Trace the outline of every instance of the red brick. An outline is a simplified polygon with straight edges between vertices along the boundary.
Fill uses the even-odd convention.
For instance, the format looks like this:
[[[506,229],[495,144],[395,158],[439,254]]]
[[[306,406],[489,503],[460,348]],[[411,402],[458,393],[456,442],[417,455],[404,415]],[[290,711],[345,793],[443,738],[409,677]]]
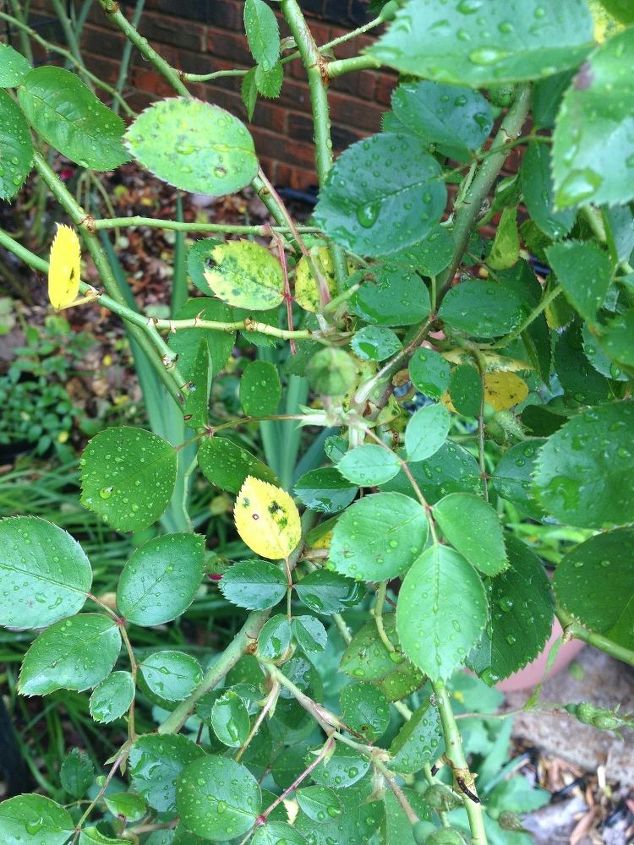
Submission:
[[[329,98],[332,119],[336,122],[353,128],[357,130],[363,130],[371,133],[379,131],[383,109],[372,103],[363,102],[356,98],[343,94],[332,93]]]
[[[172,45],[185,49],[200,52],[204,49],[205,41],[205,25],[188,21],[186,25],[178,26],[172,17],[156,13],[142,15],[139,30],[160,52],[159,44],[167,44]]]
[[[244,35],[231,33],[214,27],[209,27],[207,31],[207,51],[214,56],[229,59],[236,63],[236,65],[241,64],[249,66],[254,64]]]

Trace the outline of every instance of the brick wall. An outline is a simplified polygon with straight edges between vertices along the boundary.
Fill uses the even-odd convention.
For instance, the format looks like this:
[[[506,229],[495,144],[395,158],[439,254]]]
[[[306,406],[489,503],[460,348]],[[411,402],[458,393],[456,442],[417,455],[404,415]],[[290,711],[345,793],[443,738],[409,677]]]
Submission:
[[[253,63],[248,50],[242,22],[243,0],[146,0],[140,31],[173,66],[185,72],[202,73],[234,68],[250,68]],[[315,184],[309,95],[302,64],[297,60],[287,64],[281,97],[274,101],[259,99],[250,127],[265,172],[278,185],[302,189]],[[338,152],[365,135],[380,130],[380,116],[389,104],[394,77],[387,73],[364,71],[333,80],[330,93],[334,151]],[[121,54],[122,38],[95,1],[84,32],[82,47],[87,66],[104,80],[114,83],[118,74],[118,58]],[[360,0],[304,0],[302,4],[318,44],[325,43],[368,20],[367,3]],[[130,104],[137,110],[156,97],[173,95],[171,88],[135,50],[131,62],[128,91]],[[189,86],[195,95],[225,108],[247,121],[239,93],[241,79],[235,77]],[[362,36],[337,48],[337,59],[353,55],[373,39]],[[49,0],[39,0],[38,15],[51,14]],[[281,36],[289,34],[286,25],[279,16]],[[124,1],[122,10],[130,10],[134,4]]]

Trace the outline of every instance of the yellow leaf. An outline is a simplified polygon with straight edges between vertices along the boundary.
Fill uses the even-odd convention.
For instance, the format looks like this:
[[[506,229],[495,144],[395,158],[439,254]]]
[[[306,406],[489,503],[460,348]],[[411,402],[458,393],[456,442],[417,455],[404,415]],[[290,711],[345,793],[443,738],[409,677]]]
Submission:
[[[317,312],[320,308],[318,289],[318,284],[307,256],[303,256],[299,261],[296,270],[294,293],[297,303],[305,310],[311,312]],[[320,247],[312,250],[312,259],[327,285],[331,296],[336,292],[336,285],[333,264],[329,249],[325,247]]]
[[[58,228],[51,247],[48,277],[48,293],[50,301],[55,309],[59,310],[71,304],[76,298],[79,291],[80,277],[80,259],[81,255],[79,239],[75,230],[65,224],[58,224]]]
[[[234,511],[235,524],[241,538],[249,548],[262,557],[274,560],[285,558],[296,548],[301,538],[301,525],[298,511],[292,499],[286,491],[248,475],[238,495]]]
[[[485,402],[492,406],[496,411],[505,411],[522,401],[527,397],[529,390],[527,384],[518,376],[511,372],[496,371],[484,374],[484,396]]]

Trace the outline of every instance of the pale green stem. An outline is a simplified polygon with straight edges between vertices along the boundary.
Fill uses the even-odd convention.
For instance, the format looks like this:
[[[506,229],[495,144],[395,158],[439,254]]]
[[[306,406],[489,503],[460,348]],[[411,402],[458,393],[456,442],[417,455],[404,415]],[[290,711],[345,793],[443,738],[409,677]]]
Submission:
[[[295,40],[308,80],[313,121],[316,169],[320,185],[324,185],[333,162],[331,127],[327,88],[327,80],[325,64],[297,0],[281,0],[281,10]],[[331,244],[329,247],[338,284],[341,288],[348,274],[345,255],[341,247]]]
[[[562,608],[558,606],[556,612],[558,618],[564,630],[565,635],[568,639],[573,638],[581,640],[586,643],[599,649],[614,658],[634,667],[634,651],[611,640],[607,637],[599,633],[591,631],[578,622],[566,611]]]
[[[504,348],[520,337],[523,333],[551,304],[563,291],[562,286],[558,284],[553,287],[540,301],[527,316],[517,329],[490,347],[492,348]]]
[[[379,68],[381,65],[380,61],[370,55],[365,54],[360,56],[332,61],[328,63],[326,71],[329,78],[335,78],[343,75],[347,73]]]
[[[285,234],[292,230],[286,225],[271,227],[267,225],[237,225],[179,221],[159,219],[137,216],[97,219],[91,222],[97,231],[119,228],[146,227],[177,231],[197,233],[238,234],[266,236],[272,231]],[[299,226],[295,228],[301,233],[319,233],[319,228],[312,226]]]
[[[100,5],[106,14],[128,39],[174,89],[179,94],[186,97],[192,96],[183,82],[181,74],[166,61],[149,43],[127,19],[119,9],[119,3],[115,0],[99,0]]]
[[[460,781],[477,798],[477,792],[474,778],[469,769],[462,745],[461,739],[448,692],[442,681],[432,682],[436,704],[440,715],[446,747],[445,755],[451,765],[456,782]],[[479,802],[473,800],[460,789],[468,818],[472,845],[487,845],[487,837],[484,824],[484,815],[482,806]]]

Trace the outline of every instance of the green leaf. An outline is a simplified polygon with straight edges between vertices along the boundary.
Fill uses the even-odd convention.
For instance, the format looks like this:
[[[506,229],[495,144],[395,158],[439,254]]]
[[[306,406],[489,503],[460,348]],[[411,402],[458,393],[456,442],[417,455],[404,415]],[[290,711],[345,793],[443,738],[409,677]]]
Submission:
[[[433,504],[445,495],[454,492],[470,492],[478,494],[482,492],[482,484],[478,465],[474,457],[460,445],[448,441],[433,455],[425,461],[410,464],[409,468],[429,504]],[[416,495],[409,480],[401,471],[394,479],[383,486],[383,490],[398,492],[412,497]]]
[[[280,95],[284,77],[284,66],[281,61],[277,61],[270,69],[266,69],[261,65],[257,65],[255,69],[255,82],[258,93],[268,99],[276,99]]]
[[[290,646],[291,638],[291,629],[289,621],[287,617],[281,614],[277,614],[267,621],[263,627],[258,638],[257,647],[259,655],[264,659],[275,660],[279,658],[287,652]]]
[[[28,121],[42,138],[65,156],[83,167],[101,171],[112,170],[129,159],[122,143],[124,124],[121,118],[106,107],[76,75],[65,69],[51,66],[44,66],[33,69],[22,79],[18,92],[19,103]]]
[[[624,528],[610,532],[596,535],[566,554],[557,568],[554,579],[555,592],[563,607],[584,625],[628,649],[634,649],[634,573],[631,556],[634,538],[634,528]]]
[[[33,156],[33,146],[28,125],[23,113],[13,99],[4,91],[0,91],[0,143],[3,152],[0,179],[0,198],[8,201],[16,195],[31,169]],[[0,44],[0,48],[11,49]]]
[[[606,401],[614,395],[612,387],[608,379],[600,375],[584,355],[580,323],[574,322],[557,338],[554,356],[554,366],[561,385],[564,390],[567,403],[573,406],[580,404],[599,404]]]
[[[428,535],[428,524],[423,508],[411,499],[398,493],[380,493],[367,496],[351,505],[342,515],[335,525],[330,551],[330,562],[335,570],[344,575],[367,581],[385,581],[403,574],[410,566],[423,549]]]
[[[483,379],[476,367],[469,364],[461,364],[455,368],[450,378],[449,389],[449,395],[456,412],[468,417],[478,417],[480,413],[483,393]]]
[[[104,802],[109,812],[116,817],[121,817],[129,823],[138,821],[146,815],[147,811],[147,805],[144,799],[140,796],[130,792],[120,792],[118,793],[109,793],[104,796]],[[108,842],[113,841],[117,842],[121,840],[107,840]]]
[[[23,79],[31,69],[31,65],[24,56],[9,45],[4,43],[0,45],[0,88],[14,87],[20,84]]]
[[[6,799],[0,804],[0,836],[4,845],[20,845],[24,843],[30,845],[66,845],[75,829],[75,824],[69,812],[47,797],[35,794],[28,794]]]
[[[427,152],[425,142],[413,136],[383,133],[351,145],[339,156],[322,187],[318,204],[315,210],[315,223],[327,234],[350,251],[369,256],[387,255],[421,240],[440,220],[446,201],[446,187],[440,178],[440,166]]]
[[[383,617],[385,633],[398,652],[389,652],[380,637],[374,620],[369,621],[356,632],[345,650],[341,660],[341,671],[354,679],[367,681],[378,686],[389,701],[397,701],[409,695],[421,687],[424,681],[424,677],[415,666],[400,653],[394,614],[387,614]]]
[[[329,396],[342,396],[357,382],[357,366],[351,357],[340,348],[326,347],[313,355],[306,369],[306,376],[311,386],[316,392]]]
[[[375,326],[369,325],[362,328],[354,335],[351,341],[351,348],[358,357],[363,360],[382,361],[392,356],[402,349],[402,344],[395,332],[384,326]]]
[[[250,720],[248,711],[246,706],[236,691],[228,690],[213,702],[210,719],[211,726],[217,738],[225,745],[229,747],[238,748],[243,744],[249,735],[250,727]]]
[[[592,18],[586,4],[580,0],[561,0],[555,4],[544,3],[539,0],[435,0],[411,0],[397,14],[387,31],[369,50],[370,55],[401,72],[447,83],[484,87],[493,84],[538,79],[579,64],[590,48],[593,38]]]
[[[509,566],[507,570],[490,581],[488,586],[491,610],[491,664],[484,676],[488,682],[493,683],[509,676],[537,657],[542,651],[552,632],[553,604],[549,580],[539,559],[523,542],[512,536],[506,536],[509,556]]]
[[[257,104],[258,89],[256,81],[256,72],[257,68],[252,68],[243,76],[240,91],[241,98],[246,110],[249,122],[252,120],[256,104]]]
[[[359,583],[333,572],[325,570],[317,570],[307,575],[293,586],[300,601],[313,612],[326,615],[338,613],[358,603],[362,597],[363,591]]]
[[[295,792],[295,798],[301,810],[305,813],[308,818],[315,822],[322,823],[330,819],[334,819],[341,815],[342,811],[342,805],[336,792],[327,787],[315,785],[300,789]]]
[[[206,756],[204,750],[192,741],[181,735],[164,735],[152,734],[139,737],[131,747],[129,758],[129,767],[133,789],[146,799],[150,807],[160,812],[174,812],[176,808],[176,780],[188,764],[195,760]]]
[[[146,528],[157,520],[164,512],[171,498],[176,479],[177,456],[173,446],[153,433],[139,428],[117,427],[104,430],[91,440],[83,452],[81,460],[82,504],[99,515],[117,530],[124,531]]]
[[[351,310],[358,316],[371,323],[376,323],[386,326],[401,326],[419,324],[430,314],[431,306],[428,290],[416,270],[394,260],[374,265],[363,273],[363,281],[359,289],[350,300]]]
[[[199,328],[192,328],[178,331],[169,337],[169,346],[179,354],[178,366],[186,371],[193,365],[200,343],[204,344],[208,350],[211,361],[213,375],[216,376],[225,366],[230,358],[235,340],[235,332],[215,331]],[[199,297],[188,299],[175,315],[175,319],[182,320],[199,318],[208,321],[230,322],[235,319],[234,313],[227,305],[209,297]]]
[[[539,450],[547,441],[542,438],[531,438],[517,444],[506,451],[497,465],[491,478],[491,485],[498,495],[511,502],[528,515],[536,519],[540,519],[544,516],[543,511],[536,501],[532,488],[532,480],[538,458]]]
[[[356,497],[359,488],[342,478],[340,472],[332,467],[326,467],[307,472],[299,478],[294,487],[294,493],[301,503],[311,510],[327,514],[333,514],[345,509]]]
[[[600,329],[598,338],[600,346],[611,359],[628,367],[634,367],[634,309],[631,309],[624,314],[620,315],[609,321]],[[610,364],[607,371],[610,378],[621,380],[628,380],[615,364]],[[596,358],[590,362],[597,368]],[[587,350],[584,346],[584,351],[588,354]]]
[[[184,700],[202,680],[202,669],[197,659],[186,653],[174,650],[161,650],[154,653],[145,658],[139,665],[139,669],[144,680],[151,692],[163,699],[170,702]]]
[[[244,24],[250,51],[255,61],[266,70],[270,70],[277,61],[280,51],[280,40],[278,24],[272,9],[262,0],[246,0],[244,7]]]
[[[453,493],[439,501],[434,508],[434,517],[449,543],[474,566],[486,575],[493,576],[505,570],[508,564],[502,529],[497,513],[488,503],[479,497],[468,493]]]
[[[257,174],[258,164],[252,137],[242,122],[221,107],[191,98],[180,97],[159,100],[144,110],[127,129],[124,142],[131,155],[160,179],[178,188],[192,192],[218,196],[236,192],[248,185]]]
[[[496,282],[468,280],[450,289],[445,297],[439,310],[439,318],[450,328],[463,333],[483,338],[497,337],[511,331],[518,326],[523,316],[521,303],[514,293]]]
[[[257,828],[256,832],[251,841],[252,845],[288,845],[306,845],[307,841],[295,828],[283,822],[277,822],[273,821]]]
[[[200,535],[180,533],[161,536],[146,543],[135,551],[121,573],[117,589],[117,606],[122,616],[130,623],[145,626],[152,626],[171,621],[181,614],[189,607],[202,580],[204,567],[204,538]]]
[[[121,647],[121,638],[117,624],[110,618],[100,614],[82,614],[58,622],[45,630],[30,646],[23,660],[19,680],[19,689],[22,695],[46,695],[59,689],[81,691],[94,687],[112,671]]]
[[[634,453],[631,434],[634,424],[634,405],[630,402],[619,402],[589,409],[570,420],[552,436],[540,451],[535,478],[537,497],[543,508],[562,522],[577,526],[597,529],[625,524],[634,521]]]
[[[464,662],[470,650],[476,643],[488,619],[488,610],[484,588],[478,574],[462,556],[446,546],[434,545],[422,554],[410,569],[402,583],[396,610],[397,629],[403,650],[410,660],[433,680],[445,679]]]
[[[565,241],[561,243],[554,244],[546,250],[548,261],[563,288],[567,298],[583,318],[592,321],[595,317],[606,296],[612,277],[612,267],[610,259],[606,252],[594,242]]]
[[[524,154],[520,174],[523,194],[526,206],[531,217],[540,230],[552,240],[557,240],[567,235],[570,231],[575,222],[576,212],[572,210],[555,211],[554,206],[554,190],[551,172],[551,153],[548,145],[541,143],[531,143]]]
[[[261,807],[261,795],[258,783],[246,767],[230,759],[209,755],[188,765],[179,778],[177,788],[177,808],[181,821],[187,829],[205,839],[216,841],[232,840],[243,836],[254,824]]]
[[[400,464],[398,457],[390,450],[374,444],[365,444],[348,451],[337,465],[338,471],[349,481],[357,485],[367,487],[381,484],[386,482],[392,478],[399,472]]]
[[[340,699],[341,707],[341,716],[345,724],[361,735],[369,742],[373,742],[379,739],[388,728],[390,720],[390,712],[388,699],[378,687],[369,683],[354,683],[343,688]]]
[[[62,787],[68,794],[74,798],[82,798],[94,781],[95,775],[95,769],[90,757],[86,752],[76,748],[72,748],[64,758],[60,770],[60,782]]]
[[[207,283],[204,275],[204,271],[213,265],[213,260],[212,255],[215,248],[222,245],[223,241],[213,238],[204,238],[196,241],[187,249],[187,272],[196,287],[200,290],[207,296],[213,296],[214,293]],[[197,304],[200,300],[194,300]]]
[[[300,812],[294,824],[295,829],[302,834],[314,845],[332,845],[332,843],[367,843],[371,841],[373,833],[379,828],[384,816],[383,801],[369,801],[366,793],[357,794],[355,787],[339,794],[345,802],[345,811],[334,817],[330,817],[318,824],[309,816]]]
[[[399,122],[411,132],[419,135],[443,155],[462,161],[467,159],[470,152],[478,149],[489,135],[493,125],[493,116],[490,104],[480,93],[471,89],[427,81],[401,83],[392,94],[392,110]]]
[[[408,423],[405,432],[405,446],[409,461],[414,462],[425,460],[438,451],[445,441],[451,424],[450,414],[442,404],[432,404],[424,407],[415,412]]]
[[[312,772],[312,777],[315,782],[320,785],[337,789],[341,789],[352,786],[366,774],[370,766],[370,760],[352,749],[342,744],[337,744],[333,753],[328,759],[321,762]]]
[[[421,348],[416,350],[409,363],[409,372],[412,382],[418,390],[428,397],[437,400],[446,392],[449,384],[451,371],[449,363],[437,352],[425,348]]]
[[[222,300],[234,306],[259,311],[268,310],[282,303],[284,295],[284,278],[281,264],[265,247],[255,242],[244,240],[226,242],[212,249],[209,268],[204,271],[205,279],[215,294]]]
[[[492,247],[486,262],[491,269],[498,270],[508,269],[516,264],[520,256],[520,242],[517,224],[517,207],[504,208],[497,226]]]
[[[436,276],[449,265],[455,248],[454,240],[451,230],[445,226],[435,225],[428,233],[424,239],[392,255],[391,262],[416,271],[426,276]]]
[[[634,23],[634,10],[631,5],[630,0],[601,0],[602,4],[615,19],[627,24]]]
[[[246,416],[266,416],[276,414],[281,398],[282,390],[277,368],[270,362],[257,360],[250,363],[244,369],[240,382],[239,396],[242,407]]]
[[[277,479],[273,472],[257,458],[245,449],[225,437],[214,436],[204,438],[201,443],[198,455],[199,466],[204,476],[213,484],[221,489],[235,494],[239,492],[248,475],[270,483],[277,484]]]
[[[252,610],[259,610],[271,608],[278,604],[286,594],[287,586],[286,578],[277,565],[267,561],[259,560],[248,560],[233,564],[224,574],[219,584],[222,593],[232,604]]]
[[[291,625],[293,637],[297,643],[307,656],[318,654],[324,651],[327,643],[327,633],[325,628],[321,621],[313,616],[308,615],[294,616]]]
[[[123,716],[128,710],[134,698],[135,692],[134,682],[131,674],[126,671],[118,671],[112,673],[96,686],[91,695],[89,703],[90,713],[94,721],[100,723],[109,723]]]
[[[418,708],[414,712],[411,717],[403,726],[393,741],[389,750],[392,758],[389,765],[393,771],[412,774],[420,771],[425,763],[432,763],[439,759],[444,751],[445,746],[439,712],[428,699]]]
[[[553,137],[553,171],[555,187],[555,200],[558,207],[563,208],[591,202],[598,205],[624,203],[634,198],[634,181],[631,175],[634,164],[634,138],[629,128],[629,121],[634,108],[634,83],[627,69],[634,61],[634,30],[630,28],[612,37],[590,54],[563,99]]]
[[[67,532],[47,521],[33,517],[12,517],[0,521],[0,577],[2,581],[0,596],[0,625],[23,629],[43,627],[80,611],[84,604],[92,582],[92,571],[90,563],[81,547]]]

